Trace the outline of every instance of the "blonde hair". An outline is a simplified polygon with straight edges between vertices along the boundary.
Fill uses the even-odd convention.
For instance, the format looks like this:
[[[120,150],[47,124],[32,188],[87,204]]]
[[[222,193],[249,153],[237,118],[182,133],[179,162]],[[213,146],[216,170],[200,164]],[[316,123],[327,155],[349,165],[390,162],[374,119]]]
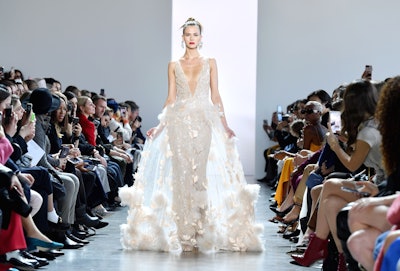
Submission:
[[[85,106],[86,103],[90,98],[86,96],[79,96],[81,97],[77,97],[77,112],[82,113],[80,107],[81,106]]]

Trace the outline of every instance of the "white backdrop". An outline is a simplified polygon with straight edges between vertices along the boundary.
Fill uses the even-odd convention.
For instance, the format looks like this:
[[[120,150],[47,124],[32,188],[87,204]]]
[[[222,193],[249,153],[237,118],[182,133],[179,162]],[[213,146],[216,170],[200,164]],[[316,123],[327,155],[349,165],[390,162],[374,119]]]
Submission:
[[[219,75],[219,88],[225,108],[228,123],[235,132],[239,140],[238,146],[245,173],[249,175],[254,175],[255,166],[255,122],[255,111],[257,44],[257,0],[239,0],[235,1],[227,0],[194,0],[190,1],[184,0],[173,0],[172,10],[172,59],[179,59],[185,51],[181,46],[181,39],[182,31],[180,27],[190,16],[200,21],[203,27],[203,46],[200,53],[205,56],[216,58]]]

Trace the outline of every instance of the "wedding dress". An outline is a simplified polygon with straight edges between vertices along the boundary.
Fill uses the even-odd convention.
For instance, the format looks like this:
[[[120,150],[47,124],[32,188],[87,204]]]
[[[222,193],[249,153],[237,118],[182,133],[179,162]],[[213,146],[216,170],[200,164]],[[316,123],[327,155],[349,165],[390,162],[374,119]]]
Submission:
[[[247,185],[236,147],[234,138],[228,138],[221,121],[218,107],[212,104],[210,97],[210,67],[208,59],[202,59],[203,64],[195,90],[191,91],[185,74],[178,60],[175,64],[175,71],[177,96],[174,104],[167,106],[159,116],[161,128],[158,135],[146,141],[133,186],[120,188],[119,192],[123,205],[129,205],[127,224],[121,225],[121,244],[125,250],[148,250],[178,252],[196,250],[207,252],[214,251],[263,251],[262,237],[263,225],[256,223],[254,211],[259,192],[259,186],[255,184]]]

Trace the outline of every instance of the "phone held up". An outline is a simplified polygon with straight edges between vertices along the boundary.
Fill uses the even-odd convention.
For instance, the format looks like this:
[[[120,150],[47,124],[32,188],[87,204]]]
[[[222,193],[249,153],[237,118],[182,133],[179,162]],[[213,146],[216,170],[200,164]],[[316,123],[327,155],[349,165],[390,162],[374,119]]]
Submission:
[[[365,69],[363,73],[362,78],[365,79],[371,80],[372,78],[372,65],[365,65]]]
[[[277,107],[277,117],[279,122],[281,122],[283,120],[283,116],[282,107],[283,106],[279,105]]]
[[[341,132],[342,127],[341,120],[341,112],[339,111],[330,111],[329,114],[331,129],[334,134],[340,134]]]
[[[4,109],[3,123],[6,125],[10,124],[11,122],[12,113],[13,107],[11,106]]]
[[[73,117],[72,122],[73,125],[77,125],[79,122],[79,118],[77,117]]]

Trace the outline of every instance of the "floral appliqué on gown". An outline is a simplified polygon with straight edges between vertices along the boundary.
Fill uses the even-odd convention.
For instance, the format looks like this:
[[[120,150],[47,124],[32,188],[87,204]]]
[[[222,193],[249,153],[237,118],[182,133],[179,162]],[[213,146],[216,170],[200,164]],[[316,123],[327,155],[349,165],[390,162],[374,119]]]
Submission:
[[[127,224],[121,225],[121,244],[125,250],[147,250],[177,252],[196,250],[205,252],[222,251],[263,251],[261,237],[264,226],[255,222],[255,205],[259,192],[259,186],[255,184],[247,184],[239,158],[234,138],[228,138],[221,121],[218,107],[212,104],[210,97],[210,67],[208,59],[203,59],[203,66],[199,76],[195,90],[191,91],[186,77],[179,61],[176,62],[175,71],[177,95],[175,103],[166,107],[159,116],[161,129],[156,137],[146,141],[135,178],[135,184],[131,187],[122,187],[119,192],[123,205],[129,205]]]

